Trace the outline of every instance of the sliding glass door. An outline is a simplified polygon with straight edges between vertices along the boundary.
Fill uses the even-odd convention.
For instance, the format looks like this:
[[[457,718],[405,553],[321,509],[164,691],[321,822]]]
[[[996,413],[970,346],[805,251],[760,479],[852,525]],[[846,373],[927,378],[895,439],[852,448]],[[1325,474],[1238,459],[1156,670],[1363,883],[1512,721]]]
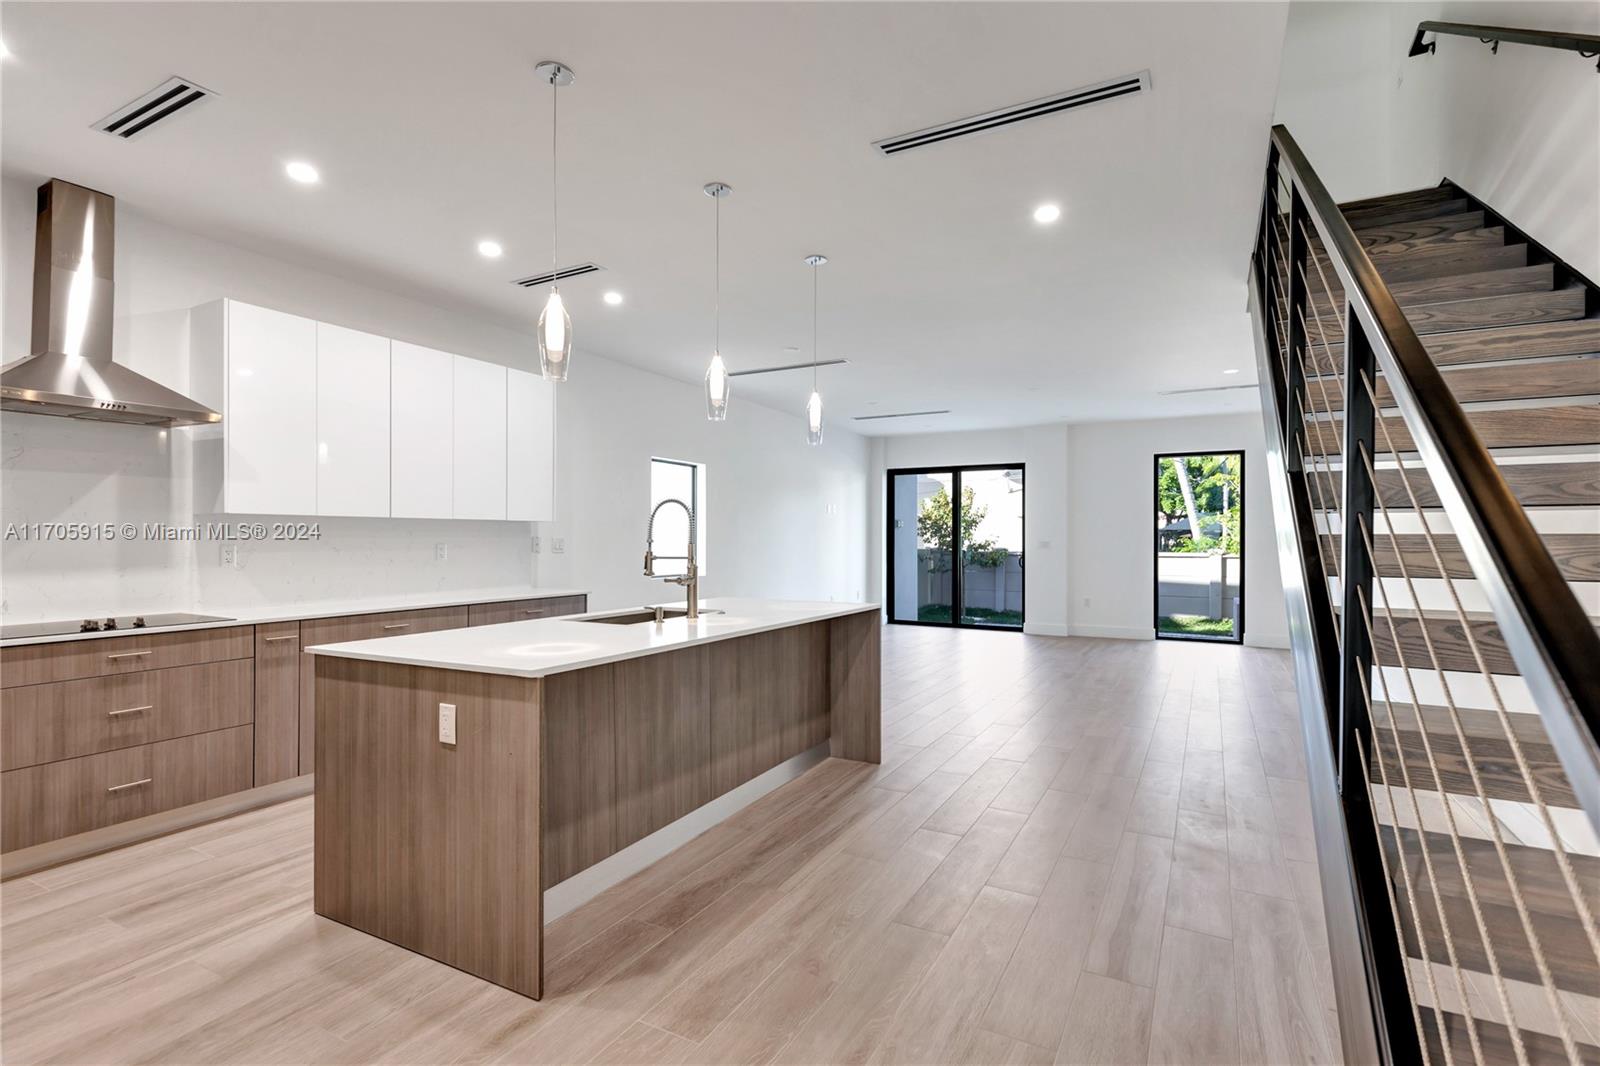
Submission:
[[[1243,454],[1238,452],[1164,454],[1155,456],[1155,629],[1157,638],[1240,643],[1244,634],[1243,495]]]
[[[888,472],[888,517],[887,576],[890,622],[1020,630],[1024,620],[1024,469],[1022,464],[898,470]]]

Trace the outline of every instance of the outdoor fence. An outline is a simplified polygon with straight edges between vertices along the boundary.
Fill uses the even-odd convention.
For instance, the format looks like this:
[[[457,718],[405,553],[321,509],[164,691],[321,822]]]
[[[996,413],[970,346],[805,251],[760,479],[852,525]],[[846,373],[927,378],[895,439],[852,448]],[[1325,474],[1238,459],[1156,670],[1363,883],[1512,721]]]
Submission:
[[[1008,552],[999,566],[966,565],[962,575],[965,607],[1020,613],[1023,609],[1023,558],[1021,552]],[[953,573],[949,550],[918,549],[918,602],[925,604],[951,604],[953,595]]]
[[[1234,618],[1235,603],[1240,591],[1240,559],[1238,555],[1162,552],[1157,554],[1158,614],[1162,616],[1189,615],[1210,618]]]

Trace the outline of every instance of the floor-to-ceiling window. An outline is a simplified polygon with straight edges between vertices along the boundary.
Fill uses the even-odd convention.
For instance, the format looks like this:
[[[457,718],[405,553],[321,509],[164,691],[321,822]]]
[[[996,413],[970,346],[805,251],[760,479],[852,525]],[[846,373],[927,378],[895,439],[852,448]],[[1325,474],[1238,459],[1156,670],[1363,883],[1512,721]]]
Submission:
[[[1155,455],[1154,620],[1158,638],[1242,643],[1244,630],[1244,550],[1243,455],[1238,452]]]
[[[888,517],[887,576],[890,622],[1009,629],[1020,629],[1024,621],[1024,466],[1020,464],[897,470],[888,472]]]

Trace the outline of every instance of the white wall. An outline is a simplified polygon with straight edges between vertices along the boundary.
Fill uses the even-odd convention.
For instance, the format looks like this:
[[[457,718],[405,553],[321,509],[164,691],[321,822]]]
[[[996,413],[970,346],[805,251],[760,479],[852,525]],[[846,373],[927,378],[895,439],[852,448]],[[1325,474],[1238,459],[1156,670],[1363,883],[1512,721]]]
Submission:
[[[1427,19],[1600,34],[1600,6],[1592,3],[1436,2],[1425,3],[1296,2],[1290,10],[1274,120],[1288,127],[1337,199],[1348,200],[1434,185],[1446,176],[1479,197],[1591,278],[1600,276],[1600,101],[1594,62],[1568,52],[1504,43],[1496,56],[1473,38],[1440,37],[1433,56],[1406,57],[1417,22]]]
[[[884,599],[885,571],[882,558],[886,550],[885,473],[887,469],[949,465],[1025,463],[1025,529],[1026,533],[1025,602],[1026,632],[1048,635],[1067,635],[1067,539],[1068,426],[1059,424],[1002,430],[886,437],[873,441],[872,528],[873,587],[880,602]]]
[[[630,576],[641,568],[650,454],[696,459],[709,464],[711,564],[703,593],[845,599],[865,590],[867,441],[835,425],[821,450],[807,447],[800,418],[750,404],[738,405],[725,425],[706,424],[695,387],[580,353],[558,400],[558,521],[543,529],[519,523],[325,518],[318,542],[256,546],[244,550],[241,569],[222,568],[218,544],[135,542],[71,544],[0,541],[0,615],[11,621],[119,611],[272,605],[339,598],[474,590],[531,583],[593,588],[597,607],[678,593]],[[484,318],[450,311],[173,228],[118,204],[116,357],[176,389],[187,388],[186,309],[223,295],[525,369],[537,366],[530,336]],[[188,430],[161,431],[28,415],[0,416],[0,517],[6,523],[59,521],[192,523]],[[9,179],[0,186],[0,228],[4,359],[29,353],[34,185]],[[533,556],[530,533],[541,533],[546,555]],[[567,542],[563,556],[548,553],[555,536]],[[434,560],[435,543],[449,544],[448,560]]]
[[[1072,634],[1153,639],[1154,456],[1159,453],[1242,451],[1245,456],[1244,552],[1245,558],[1245,641],[1253,645],[1287,647],[1287,628],[1265,460],[1263,426],[1259,413],[1138,421],[1074,424],[1070,432],[1069,577],[1071,596],[1069,619]]]

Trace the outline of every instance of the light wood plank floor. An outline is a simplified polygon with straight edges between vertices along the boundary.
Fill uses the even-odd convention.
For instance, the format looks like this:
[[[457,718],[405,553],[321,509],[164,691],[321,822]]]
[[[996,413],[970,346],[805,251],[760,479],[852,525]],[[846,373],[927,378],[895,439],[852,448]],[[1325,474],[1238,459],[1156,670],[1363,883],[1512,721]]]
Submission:
[[[1299,738],[1286,654],[1251,649],[887,627],[885,634],[884,765],[829,761],[549,927],[549,998],[537,1003],[311,914],[311,799],[299,800],[6,883],[0,890],[0,1049],[6,1062],[620,1062],[1325,1063],[1338,1053]]]

